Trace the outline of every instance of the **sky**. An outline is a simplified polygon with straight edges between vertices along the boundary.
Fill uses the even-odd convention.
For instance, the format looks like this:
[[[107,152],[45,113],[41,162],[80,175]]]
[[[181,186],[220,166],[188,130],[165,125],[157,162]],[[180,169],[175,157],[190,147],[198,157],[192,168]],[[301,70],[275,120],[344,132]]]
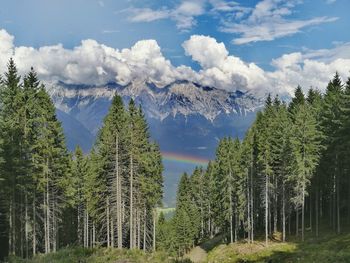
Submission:
[[[135,78],[148,78],[160,87],[181,78],[190,80],[228,90],[240,90],[261,93],[271,92],[291,94],[299,83],[305,90],[312,86],[323,90],[330,77],[337,71],[344,79],[350,76],[350,17],[347,12],[350,8],[350,0],[243,0],[239,1],[211,0],[91,0],[2,0],[0,11],[0,71],[4,71],[8,57],[14,57],[20,70],[25,72],[33,65],[44,80],[61,80],[69,83],[102,84],[111,80],[125,85]]]

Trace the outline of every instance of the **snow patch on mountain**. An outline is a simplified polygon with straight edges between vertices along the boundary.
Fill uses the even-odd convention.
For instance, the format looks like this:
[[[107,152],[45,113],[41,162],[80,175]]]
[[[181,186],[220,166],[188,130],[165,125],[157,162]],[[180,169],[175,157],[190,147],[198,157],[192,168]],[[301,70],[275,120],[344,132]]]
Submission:
[[[67,113],[76,108],[80,109],[85,108],[92,104],[95,100],[104,99],[111,100],[116,93],[126,99],[134,99],[138,104],[142,105],[143,109],[148,117],[158,119],[162,121],[169,116],[174,117],[180,114],[186,117],[190,115],[199,115],[203,116],[208,120],[213,121],[221,114],[236,114],[244,116],[249,112],[254,112],[262,107],[263,101],[246,92],[237,91],[231,92],[211,87],[207,87],[188,81],[177,81],[163,87],[159,87],[152,83],[144,81],[136,81],[124,86],[114,83],[110,83],[102,86],[72,85],[60,82],[54,85],[50,85],[48,90],[57,108]]]

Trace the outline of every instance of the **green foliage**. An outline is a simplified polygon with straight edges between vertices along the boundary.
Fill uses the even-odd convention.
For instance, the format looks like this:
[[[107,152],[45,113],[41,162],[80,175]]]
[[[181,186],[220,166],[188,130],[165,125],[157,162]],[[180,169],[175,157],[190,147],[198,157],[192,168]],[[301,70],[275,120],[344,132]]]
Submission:
[[[48,253],[66,245],[76,245],[91,247],[99,245],[140,248],[148,250],[155,246],[156,207],[161,205],[163,182],[161,156],[159,146],[150,140],[147,123],[141,109],[131,100],[127,110],[120,96],[115,96],[98,136],[94,149],[86,156],[78,146],[74,154],[69,154],[66,148],[62,127],[57,119],[54,106],[44,86],[39,81],[33,68],[21,79],[17,72],[15,62],[10,58],[6,72],[0,80],[0,169],[1,173],[0,182],[0,229],[3,234],[0,239],[1,253],[0,258],[8,254],[28,258],[37,253]]]
[[[206,170],[196,169],[191,177],[184,175],[179,184],[176,213],[176,220],[169,221],[184,239],[178,239],[178,247],[184,247],[183,253],[190,247],[216,235],[223,235],[227,243],[244,239],[249,242],[264,232],[266,246],[272,239],[291,240],[293,231],[298,236],[300,232],[303,240],[306,229],[314,230],[315,236],[319,235],[319,221],[328,219],[332,229],[341,234],[341,224],[349,224],[350,207],[349,203],[350,181],[347,175],[350,168],[350,155],[348,150],[350,143],[350,78],[344,86],[337,73],[328,85],[325,95],[311,88],[306,97],[301,87],[297,86],[292,102],[288,106],[277,97],[273,98],[269,95],[266,100],[264,109],[258,113],[255,121],[242,142],[237,139],[223,138],[218,144],[215,161],[210,162]],[[190,214],[193,218],[192,222],[198,222],[197,235],[190,235],[192,227]],[[185,213],[186,209],[192,213]]]
[[[25,260],[15,257],[11,257],[9,260],[10,263],[20,263],[25,262],[30,263],[34,262],[39,263],[68,263],[75,262],[98,263],[132,262],[135,263],[173,263],[177,262],[179,263],[183,262],[170,257],[163,252],[149,253],[145,253],[141,251],[137,250],[131,250],[123,249],[123,250],[108,248],[110,249],[102,248],[91,249],[83,248],[64,248],[57,252],[44,255],[44,254],[36,256],[30,260]]]
[[[0,79],[0,232],[5,234],[0,237],[1,256],[9,255],[13,262],[20,261],[16,256],[27,258],[34,256],[33,262],[69,262],[73,261],[96,262],[111,262],[117,260],[128,260],[134,262],[175,262],[195,246],[215,237],[222,237],[226,243],[237,243],[215,249],[209,256],[215,262],[243,261],[248,262],[271,260],[321,260],[320,254],[328,260],[332,257],[340,262],[350,255],[343,241],[333,237],[334,242],[318,241],[317,245],[331,252],[315,254],[316,245],[310,243],[280,244],[270,242],[275,239],[293,239],[292,231],[298,236],[301,228],[302,240],[306,230],[314,231],[315,236],[319,235],[319,221],[326,221],[332,230],[340,234],[344,226],[350,222],[350,181],[348,175],[350,168],[350,79],[344,84],[338,74],[330,81],[324,94],[310,88],[306,97],[301,87],[297,87],[291,103],[287,105],[278,98],[267,97],[264,109],[258,113],[255,121],[243,140],[222,137],[218,145],[215,158],[206,168],[197,167],[191,175],[183,174],[178,187],[176,208],[173,217],[166,219],[163,213],[158,214],[163,194],[162,160],[159,146],[151,141],[147,123],[141,108],[132,100],[125,106],[121,96],[115,95],[92,152],[85,155],[78,146],[73,154],[68,154],[61,125],[57,119],[54,105],[33,69],[21,79],[17,72],[15,63],[11,58],[6,73]],[[78,245],[86,248],[64,249],[55,254],[50,253],[68,245]],[[266,247],[252,241],[264,233]],[[160,252],[145,253],[156,249]],[[341,247],[335,255],[336,246]],[[44,256],[36,253],[49,254]]]
[[[316,262],[322,263],[331,262],[348,262],[350,254],[349,239],[349,234],[336,236],[329,234],[319,239],[310,238],[303,242],[273,243],[269,246],[265,248],[264,244],[258,241],[253,244],[241,243],[226,245],[222,245],[215,248],[208,254],[208,262],[279,262],[305,262],[303,263]]]

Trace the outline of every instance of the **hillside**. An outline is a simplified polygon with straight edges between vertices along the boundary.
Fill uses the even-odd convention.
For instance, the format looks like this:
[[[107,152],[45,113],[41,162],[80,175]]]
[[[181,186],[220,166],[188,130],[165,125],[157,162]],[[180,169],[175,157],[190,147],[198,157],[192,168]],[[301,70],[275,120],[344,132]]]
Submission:
[[[310,237],[304,242],[271,242],[267,248],[262,241],[257,241],[252,244],[241,242],[227,245],[223,244],[217,246],[213,248],[209,248],[207,256],[204,261],[191,261],[188,259],[180,259],[177,261],[161,251],[153,254],[135,250],[133,251],[101,248],[97,249],[69,248],[61,250],[57,253],[53,253],[46,255],[40,255],[28,261],[17,258],[13,258],[8,262],[17,263],[25,262],[30,263],[59,263],[68,262],[107,263],[163,263],[184,262],[182,263],[198,262],[219,263],[258,262],[262,263],[265,262],[273,263],[281,262],[292,263],[294,262],[307,263],[349,262],[350,254],[350,234],[335,235],[333,234],[327,234],[317,239]],[[199,250],[197,247],[192,250]]]
[[[326,234],[319,238],[310,237],[304,242],[288,242],[284,243],[280,242],[272,242],[267,248],[263,242],[256,242],[253,244],[249,244],[240,242],[236,244],[224,245],[218,246],[208,253],[207,262],[216,263],[253,262],[283,262],[290,263],[294,262],[309,263],[315,262],[319,263],[334,262],[349,262],[350,256],[350,234],[334,235],[336,234]]]

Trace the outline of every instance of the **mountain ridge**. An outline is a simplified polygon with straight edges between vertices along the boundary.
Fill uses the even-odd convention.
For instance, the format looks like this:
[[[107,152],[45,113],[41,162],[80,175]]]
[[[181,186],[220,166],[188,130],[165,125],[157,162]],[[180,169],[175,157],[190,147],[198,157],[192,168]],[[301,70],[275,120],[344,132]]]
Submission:
[[[212,87],[203,86],[189,81],[177,81],[163,87],[144,81],[136,81],[125,86],[114,83],[109,83],[100,86],[59,83],[48,85],[48,90],[58,111],[63,113],[58,116],[63,124],[68,148],[72,150],[84,141],[84,152],[90,151],[87,146],[92,145],[97,134],[107,113],[113,97],[117,92],[126,104],[132,97],[137,105],[141,105],[148,123],[152,139],[158,143],[162,152],[169,152],[208,159],[214,158],[216,146],[220,139],[227,136],[243,138],[244,134],[255,118],[256,112],[264,106],[264,98],[257,98],[252,94],[238,90],[230,92]],[[175,202],[177,182],[181,173],[186,172],[191,172],[195,164],[179,163],[163,160],[165,171],[165,193],[164,204],[172,206]],[[73,131],[84,125],[85,132]]]
[[[218,89],[213,87],[203,86],[196,83],[182,80],[173,82],[163,87],[158,87],[153,83],[144,81],[138,82],[133,82],[127,85],[123,86],[116,83],[107,83],[106,85],[98,86],[78,84],[67,84],[60,82],[48,89],[49,92],[52,97],[57,108],[69,114],[72,107],[67,104],[70,104],[61,99],[70,99],[77,98],[78,107],[88,104],[87,99],[92,99],[105,98],[111,100],[116,93],[126,99],[132,98],[142,106],[146,114],[151,117],[163,120],[172,114],[174,118],[177,114],[187,115],[198,114],[205,116],[207,120],[214,121],[216,117],[222,113],[229,114],[244,114],[254,111],[262,106],[262,100],[256,98],[250,93],[237,90],[232,92]]]

